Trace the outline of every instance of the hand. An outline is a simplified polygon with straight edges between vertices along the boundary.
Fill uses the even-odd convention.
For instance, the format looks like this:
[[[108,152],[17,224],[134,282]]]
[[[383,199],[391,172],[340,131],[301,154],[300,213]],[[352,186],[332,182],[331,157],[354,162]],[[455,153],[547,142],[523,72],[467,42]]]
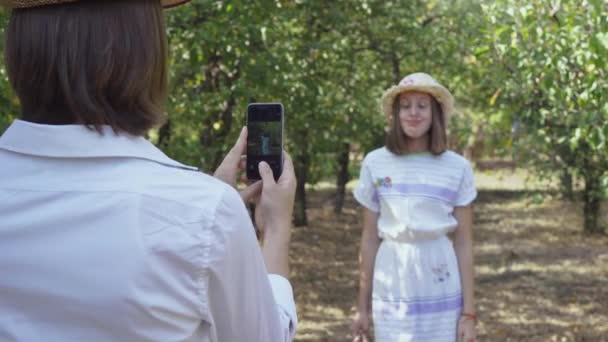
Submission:
[[[289,155],[283,151],[283,171],[277,182],[275,182],[272,169],[266,162],[260,162],[259,167],[259,172],[262,179],[262,189],[261,194],[256,204],[255,217],[256,224],[262,236],[270,234],[274,236],[280,236],[289,239],[292,216],[295,198],[296,183],[296,179],[292,161]]]
[[[214,173],[214,177],[215,177],[236,188],[237,173],[244,171],[246,163],[247,132],[247,128],[243,127],[235,144],[224,158],[222,162]],[[261,193],[262,183],[258,181],[246,187],[244,190],[240,191],[241,196],[245,202],[250,202]]]
[[[458,324],[458,342],[475,342],[476,340],[475,321],[471,319],[465,317],[461,317]]]
[[[361,340],[362,338],[366,338],[369,334],[371,324],[371,320],[367,312],[358,311],[355,316],[351,325],[351,332],[355,339]]]

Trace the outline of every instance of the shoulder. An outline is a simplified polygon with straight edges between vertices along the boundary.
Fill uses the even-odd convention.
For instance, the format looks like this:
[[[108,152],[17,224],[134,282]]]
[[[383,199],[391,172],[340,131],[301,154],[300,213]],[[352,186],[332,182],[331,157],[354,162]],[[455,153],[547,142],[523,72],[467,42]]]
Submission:
[[[231,197],[238,196],[233,188],[227,184],[212,176],[199,171],[178,168],[157,164],[148,165],[147,171],[145,175],[140,174],[138,179],[134,181],[137,185],[138,191],[144,195],[163,201],[167,201],[191,210],[206,213],[210,216],[225,197]]]
[[[465,158],[459,154],[453,151],[449,150],[447,150],[438,157],[445,163],[448,164],[452,167],[459,168],[457,169],[462,169],[471,168],[471,163]]]
[[[168,188],[157,195],[181,204],[188,213],[194,218],[198,217],[212,228],[212,234],[216,235],[214,241],[218,242],[217,237],[235,233],[251,225],[246,206],[237,190],[228,184],[208,174],[198,171],[178,169],[169,171],[174,176],[163,184]]]
[[[232,240],[241,233],[246,233],[250,223],[245,205],[237,191],[231,186],[210,175],[197,171],[160,166],[151,172],[146,189],[140,189],[145,201],[150,204],[150,208],[157,208],[157,211],[151,214],[160,217],[170,225],[193,234],[199,242],[206,246],[217,245],[216,251],[219,258],[225,251],[224,244]]]
[[[376,149],[375,149],[366,154],[366,155],[363,161],[363,165],[367,165],[370,166],[376,164],[377,162],[384,161],[394,156],[393,155],[386,147],[381,147]]]

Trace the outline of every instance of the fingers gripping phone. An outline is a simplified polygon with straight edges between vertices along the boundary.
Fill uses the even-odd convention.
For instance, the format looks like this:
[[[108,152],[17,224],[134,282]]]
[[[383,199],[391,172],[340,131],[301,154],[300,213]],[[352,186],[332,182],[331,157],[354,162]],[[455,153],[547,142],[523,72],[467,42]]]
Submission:
[[[282,172],[283,160],[284,109],[281,103],[250,103],[247,108],[247,125],[248,129],[247,146],[247,163],[246,167],[247,177],[250,180],[260,180],[260,175],[258,166],[261,161],[266,161],[272,170],[275,180],[278,180]]]

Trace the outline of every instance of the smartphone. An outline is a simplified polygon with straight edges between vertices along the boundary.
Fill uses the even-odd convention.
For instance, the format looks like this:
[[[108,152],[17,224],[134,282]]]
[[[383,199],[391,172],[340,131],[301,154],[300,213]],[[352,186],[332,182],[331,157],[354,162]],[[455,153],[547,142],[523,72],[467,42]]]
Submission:
[[[258,166],[261,161],[267,162],[272,169],[275,180],[278,180],[282,172],[283,160],[283,142],[284,120],[284,109],[282,103],[250,103],[247,108],[247,126],[248,130],[247,145],[247,155],[246,172],[248,180],[260,180],[260,175]]]

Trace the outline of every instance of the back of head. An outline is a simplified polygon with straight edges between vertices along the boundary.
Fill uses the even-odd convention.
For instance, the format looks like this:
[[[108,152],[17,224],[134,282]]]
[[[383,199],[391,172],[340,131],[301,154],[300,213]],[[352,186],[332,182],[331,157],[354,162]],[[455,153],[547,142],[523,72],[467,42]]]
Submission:
[[[101,125],[111,125],[115,130],[140,135],[163,121],[167,89],[167,47],[161,2],[152,0],[129,0],[123,1],[87,0],[69,3],[12,10],[6,34],[5,58],[10,81],[22,105],[22,118],[28,121],[45,124],[83,124],[100,130]]]

